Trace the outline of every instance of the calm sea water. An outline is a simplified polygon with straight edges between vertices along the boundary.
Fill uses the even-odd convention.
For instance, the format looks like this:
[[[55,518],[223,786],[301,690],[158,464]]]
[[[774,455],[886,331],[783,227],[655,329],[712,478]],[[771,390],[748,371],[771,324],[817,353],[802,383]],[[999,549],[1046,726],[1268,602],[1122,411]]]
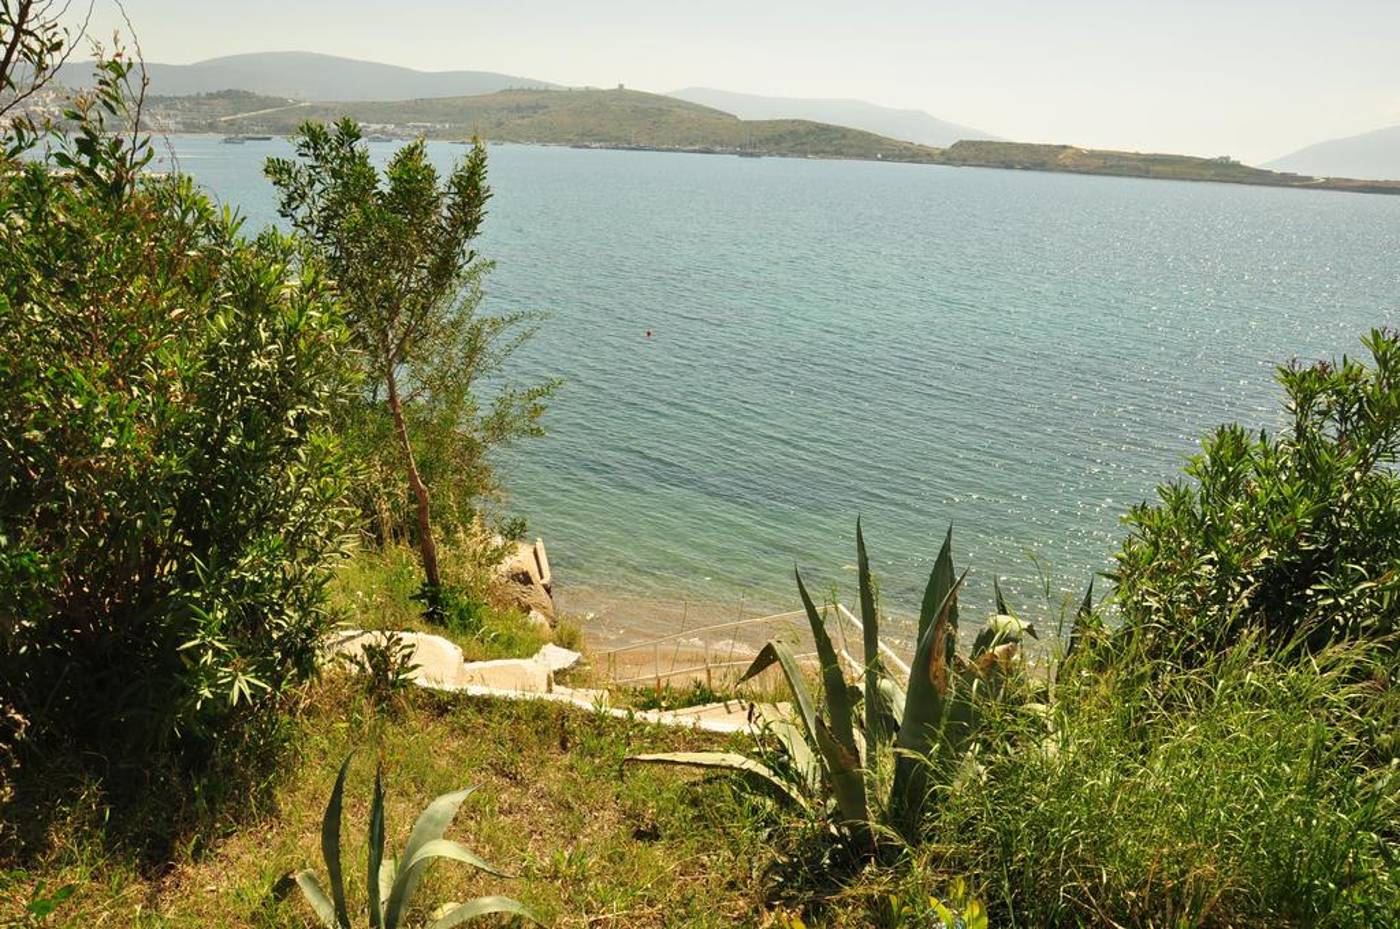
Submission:
[[[493,201],[480,251],[499,262],[487,285],[492,308],[545,310],[553,315],[519,359],[521,376],[562,376],[567,382],[548,415],[549,439],[523,445],[502,458],[512,493],[507,505],[545,539],[565,585],[638,598],[787,605],[795,562],[821,586],[853,587],[854,522],[861,514],[887,597],[912,606],[946,527],[952,523],[960,563],[974,566],[969,597],[987,599],[993,572],[1024,597],[1036,585],[1033,555],[1049,565],[1056,590],[1081,589],[1091,572],[1109,567],[1124,511],[1174,475],[1206,429],[1227,420],[1268,428],[1280,422],[1274,363],[1357,351],[1364,330],[1400,319],[1400,198],[942,167],[498,146],[489,150]],[[171,142],[182,167],[260,226],[274,220],[274,195],[260,172],[263,157],[290,151],[285,141],[231,146],[203,137]],[[444,166],[464,149],[434,144]]]

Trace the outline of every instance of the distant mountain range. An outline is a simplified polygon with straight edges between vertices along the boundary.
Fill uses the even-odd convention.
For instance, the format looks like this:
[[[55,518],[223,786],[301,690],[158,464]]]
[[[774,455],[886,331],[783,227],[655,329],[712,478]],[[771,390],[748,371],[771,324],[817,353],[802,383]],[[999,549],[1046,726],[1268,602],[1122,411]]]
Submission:
[[[999,140],[996,136],[982,130],[945,121],[919,110],[890,108],[858,100],[773,97],[747,94],[702,87],[692,87],[671,92],[669,96],[728,112],[746,120],[801,119],[849,127],[904,141],[925,145],[943,147],[960,140]]]
[[[460,141],[476,135],[490,140],[594,147],[818,158],[846,158],[1387,193],[1400,193],[1400,178],[1400,170],[1400,127],[1313,146],[1271,164],[1286,174],[1247,167],[1234,161],[1005,142],[977,129],[946,122],[921,111],[892,109],[860,101],[766,97],[696,87],[662,95],[623,89],[570,88],[522,77],[482,71],[429,72],[308,52],[275,52],[226,56],[187,65],[147,64],[151,85],[146,114],[152,129],[222,133],[232,141],[293,132],[303,120],[351,116],[364,124],[371,140],[419,136]],[[71,63],[58,74],[58,83],[73,87],[91,86],[91,63]]]
[[[1374,179],[1400,179],[1400,126],[1394,126],[1355,136],[1321,142],[1307,147],[1267,164],[1272,169],[1316,176],[1333,176]]]
[[[242,54],[215,58],[186,65],[147,63],[151,94],[181,96],[235,89],[266,95],[314,101],[383,101],[493,93],[507,89],[547,89],[561,86],[538,80],[484,71],[423,72],[404,67],[307,52],[293,51]],[[70,87],[89,87],[93,82],[91,62],[68,62],[57,75],[58,82]]]
[[[560,85],[530,78],[485,71],[426,71],[311,52],[291,51],[238,54],[183,65],[147,63],[152,95],[187,96],[231,90],[311,102],[378,102],[483,95],[511,89],[563,89]],[[926,145],[945,146],[961,139],[997,139],[989,132],[944,121],[922,111],[884,107],[858,100],[767,97],[697,87],[676,91],[668,96],[727,112],[745,120],[802,119],[870,132],[894,139]],[[70,62],[59,71],[58,82],[74,88],[92,85],[91,62]]]

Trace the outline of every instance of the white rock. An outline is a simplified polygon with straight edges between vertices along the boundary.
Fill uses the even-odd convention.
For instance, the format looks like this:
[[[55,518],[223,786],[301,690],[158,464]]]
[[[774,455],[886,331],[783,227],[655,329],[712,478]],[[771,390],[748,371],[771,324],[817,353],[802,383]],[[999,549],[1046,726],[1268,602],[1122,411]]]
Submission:
[[[413,674],[413,679],[427,685],[452,683],[456,680],[465,659],[460,647],[440,636],[410,632],[392,633],[414,648],[411,662],[419,666]],[[332,655],[358,656],[366,645],[380,643],[386,633],[346,628],[337,630],[326,643],[325,650]]]
[[[461,686],[472,685],[503,690],[511,690],[530,693],[549,693],[552,689],[552,673],[549,667],[542,662],[532,659],[505,659],[467,663],[460,666],[455,680],[448,682]]]
[[[547,643],[536,653],[533,660],[542,664],[555,673],[569,669],[577,665],[582,658],[580,653],[559,646],[553,643]]]

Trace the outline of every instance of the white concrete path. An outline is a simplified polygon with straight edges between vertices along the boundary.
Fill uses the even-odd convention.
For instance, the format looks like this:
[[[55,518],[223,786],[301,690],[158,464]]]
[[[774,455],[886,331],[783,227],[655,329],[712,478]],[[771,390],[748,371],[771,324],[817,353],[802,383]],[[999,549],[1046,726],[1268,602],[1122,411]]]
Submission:
[[[675,710],[640,710],[611,706],[609,693],[604,690],[579,689],[556,685],[553,675],[576,666],[583,659],[579,653],[548,643],[532,658],[466,662],[460,648],[442,636],[402,631],[396,635],[413,646],[414,684],[428,689],[509,700],[539,700],[568,704],[593,712],[665,726],[690,728],[719,733],[752,733],[774,710],[764,707],[751,713],[753,705],[745,701],[730,701]],[[329,656],[358,654],[366,644],[374,643],[383,633],[340,627],[328,639],[323,649]]]

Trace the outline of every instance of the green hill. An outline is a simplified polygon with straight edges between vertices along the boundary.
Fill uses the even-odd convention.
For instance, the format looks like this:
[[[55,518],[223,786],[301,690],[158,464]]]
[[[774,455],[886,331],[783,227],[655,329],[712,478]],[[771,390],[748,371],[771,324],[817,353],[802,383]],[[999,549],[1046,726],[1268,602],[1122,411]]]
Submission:
[[[1400,181],[1373,181],[1342,178],[1324,178],[1272,171],[1242,164],[1232,159],[1080,148],[1068,145],[966,140],[939,150],[934,162],[952,165],[1146,178],[1400,194]]]
[[[1283,173],[1247,166],[1230,159],[1092,149],[1065,145],[963,140],[943,148],[904,142],[860,130],[800,119],[743,120],[729,113],[671,97],[617,88],[568,90],[518,89],[478,95],[390,101],[307,102],[230,90],[190,97],[154,97],[148,103],[153,125],[173,131],[209,131],[230,134],[291,134],[306,119],[329,121],[348,115],[362,123],[370,134],[459,140],[474,137],[497,141],[589,147],[887,161],[1396,194],[1400,192],[1400,181],[1368,181]]]
[[[192,98],[157,98],[152,101],[153,112],[186,130],[237,133],[290,133],[305,119],[331,120],[347,114],[372,128],[381,127],[394,134],[421,134],[431,138],[459,139],[476,136],[495,141],[688,151],[743,152],[769,155],[931,161],[937,157],[937,149],[898,141],[859,130],[796,119],[746,121],[718,110],[660,95],[622,89],[510,90],[490,94],[384,102],[313,103],[290,106],[279,98],[221,95]],[[197,111],[191,101],[205,101]]]

